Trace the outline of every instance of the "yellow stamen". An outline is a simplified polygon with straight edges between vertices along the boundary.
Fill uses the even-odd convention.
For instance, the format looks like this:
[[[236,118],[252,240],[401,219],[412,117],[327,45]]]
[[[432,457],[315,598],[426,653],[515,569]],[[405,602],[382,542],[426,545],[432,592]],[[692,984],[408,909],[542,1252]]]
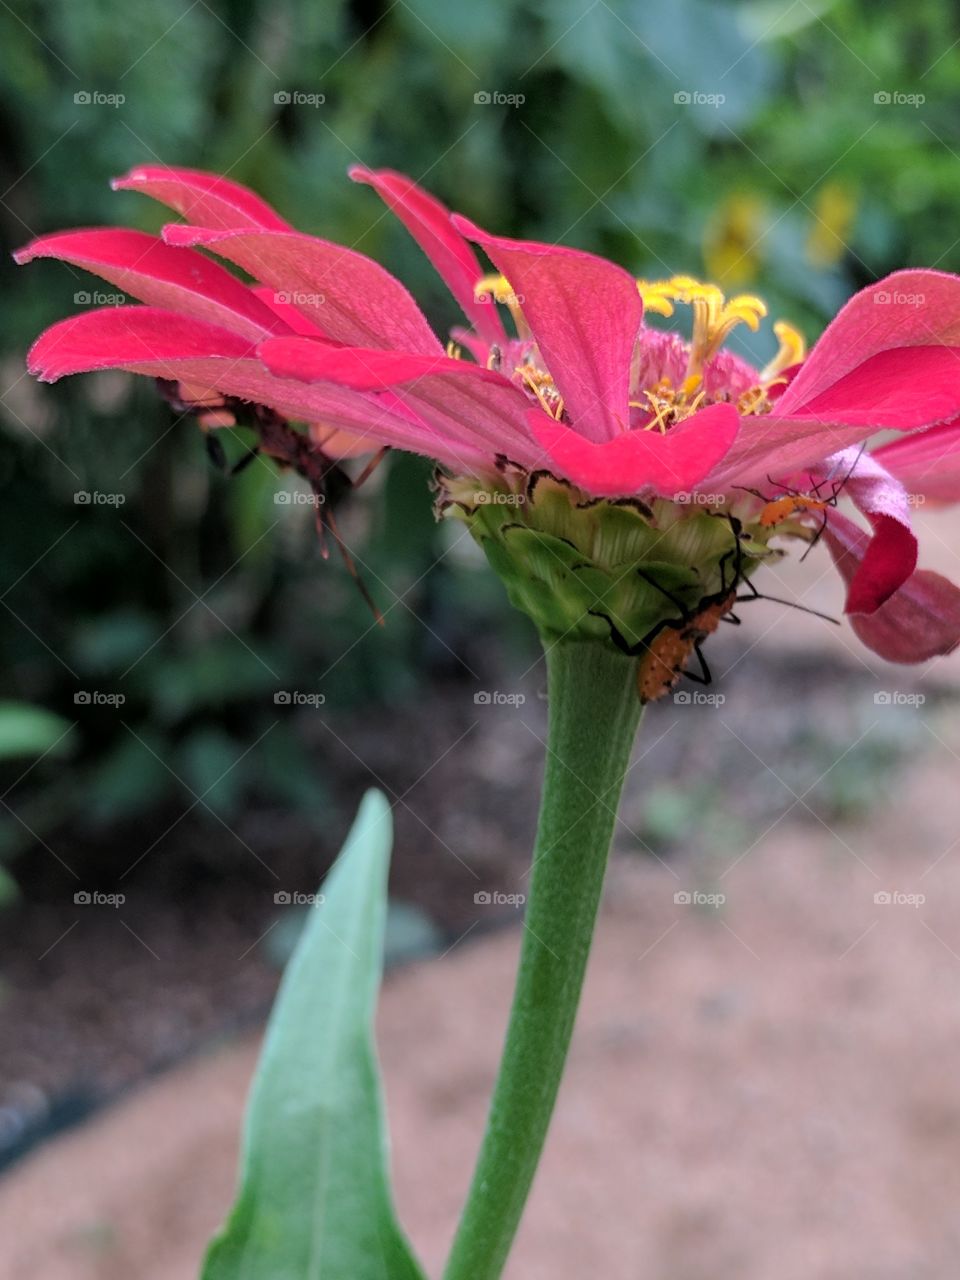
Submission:
[[[558,421],[562,418],[564,405],[563,400],[557,391],[552,376],[529,362],[516,367],[515,373],[521,377],[526,387],[530,390],[546,413]]]
[[[496,302],[504,304],[508,309],[516,325],[518,337],[525,339],[531,335],[521,309],[521,300],[515,293],[505,277],[496,273],[481,278],[474,286],[474,296],[477,301],[482,301],[491,296]]]
[[[702,282],[690,276],[677,275],[667,280],[654,282],[638,281],[638,288],[648,308],[666,315],[672,314],[672,302],[681,302],[691,306],[693,313],[693,327],[686,379],[701,375],[705,363],[714,356],[735,326],[742,323],[755,332],[767,311],[765,303],[755,295],[743,294],[734,296],[728,302],[717,285]]]
[[[449,358],[454,359],[461,359],[462,355],[462,350],[454,341],[450,340],[446,346],[446,353]]]
[[[773,326],[773,331],[779,342],[778,352],[760,373],[762,383],[768,383],[786,369],[802,361],[806,353],[806,344],[802,334],[795,327],[784,321],[776,321]]]
[[[655,313],[668,318],[673,315],[674,311],[669,290],[669,282],[649,282],[638,278],[636,285],[646,311]]]

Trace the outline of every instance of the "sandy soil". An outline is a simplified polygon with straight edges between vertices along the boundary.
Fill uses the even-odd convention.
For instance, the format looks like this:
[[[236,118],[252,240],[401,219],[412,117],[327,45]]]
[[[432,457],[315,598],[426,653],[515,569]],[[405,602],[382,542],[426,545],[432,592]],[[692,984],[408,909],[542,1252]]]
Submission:
[[[960,1056],[960,875],[954,806],[942,802],[955,788],[955,734],[937,763],[916,771],[868,823],[836,831],[779,823],[737,862],[708,882],[688,858],[668,866],[622,854],[612,864],[603,919],[557,1121],[508,1274],[514,1280],[575,1280],[592,1273],[614,1280],[842,1280],[954,1280],[960,1243],[960,1098],[954,1065]],[[240,1114],[257,1046],[250,1038],[210,1053],[140,1089],[87,1125],[40,1149],[0,1186],[0,1271],[11,1280],[191,1280],[205,1241],[230,1203]],[[456,946],[445,958],[404,970],[387,982],[380,1021],[401,1212],[431,1275],[437,1275],[466,1184],[492,1078],[519,939],[517,928]],[[727,895],[721,908],[677,905],[674,893],[699,888]],[[879,891],[925,895],[920,906],[874,903]]]

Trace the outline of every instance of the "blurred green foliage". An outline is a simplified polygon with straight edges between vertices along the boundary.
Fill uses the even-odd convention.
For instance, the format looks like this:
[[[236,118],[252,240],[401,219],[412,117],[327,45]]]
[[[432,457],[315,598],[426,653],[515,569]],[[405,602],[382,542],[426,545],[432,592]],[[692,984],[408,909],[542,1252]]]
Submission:
[[[706,0],[497,0],[465,6],[440,0],[228,0],[27,0],[0,8],[1,232],[7,250],[49,229],[120,222],[156,230],[169,215],[134,193],[110,194],[107,179],[140,162],[210,167],[253,186],[300,227],[360,248],[387,263],[409,284],[441,331],[459,319],[436,276],[370,191],[351,186],[344,171],[354,161],[405,169],[454,206],[505,232],[562,240],[610,254],[643,276],[705,271],[730,288],[754,287],[812,336],[857,284],[902,264],[960,267],[960,243],[952,232],[960,179],[954,136],[959,14],[934,0],[895,4]],[[464,671],[456,656],[470,637],[488,633],[501,597],[431,523],[424,463],[395,457],[341,518],[391,632],[385,643],[340,565],[322,565],[309,517],[272,501],[282,481],[262,463],[229,482],[209,466],[195,426],[174,420],[148,385],[111,374],[39,389],[23,376],[23,352],[43,325],[77,310],[90,278],[50,262],[17,271],[4,255],[0,425],[0,501],[4,554],[0,635],[6,660],[0,696],[38,704],[79,723],[71,774],[47,755],[11,799],[19,814],[2,829],[11,848],[56,823],[110,824],[192,795],[227,817],[258,794],[313,811],[297,717],[272,701],[278,689],[322,690],[332,700],[411,696],[433,670]],[[77,492],[123,494],[123,505],[78,504]],[[79,692],[123,693],[121,705],[76,702]],[[759,361],[774,345],[768,332],[744,342]]]

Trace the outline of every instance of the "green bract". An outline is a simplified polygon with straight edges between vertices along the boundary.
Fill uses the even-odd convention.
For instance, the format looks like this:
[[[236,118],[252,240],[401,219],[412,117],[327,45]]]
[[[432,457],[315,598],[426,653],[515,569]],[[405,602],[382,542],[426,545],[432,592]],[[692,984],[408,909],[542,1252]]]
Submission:
[[[507,466],[502,471],[502,485],[486,486],[467,478],[439,479],[441,514],[464,521],[505,583],[512,603],[531,617],[546,642],[565,638],[617,643],[620,648],[638,653],[664,625],[684,625],[709,605],[722,602],[764,560],[780,554],[766,545],[774,530],[760,526],[754,511],[721,498],[705,502],[702,495],[682,495],[690,500],[596,499],[543,471],[529,473]]]

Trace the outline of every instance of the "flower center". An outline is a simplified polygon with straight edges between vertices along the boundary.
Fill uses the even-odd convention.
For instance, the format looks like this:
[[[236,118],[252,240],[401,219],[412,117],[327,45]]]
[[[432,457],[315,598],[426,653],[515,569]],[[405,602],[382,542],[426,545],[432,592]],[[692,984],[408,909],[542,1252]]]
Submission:
[[[728,335],[741,323],[756,333],[768,310],[762,299],[749,293],[726,298],[718,286],[680,275],[657,281],[636,280],[645,310],[668,318],[674,315],[676,302],[691,306],[693,323],[690,341],[644,327],[638,338],[631,381],[631,420],[623,427],[664,432],[711,403],[733,403],[741,415],[762,415],[772,408],[771,389],[783,383],[782,373],[805,358],[805,341],[797,329],[782,320],[772,326],[780,345],[774,358],[759,372],[731,353],[720,354]],[[564,417],[564,402],[550,372],[544,366],[522,311],[523,300],[501,274],[482,277],[474,287],[475,298],[505,304],[513,319],[517,336],[505,349],[491,348],[489,367],[505,370],[549,416],[560,422]]]
[[[667,317],[673,316],[675,301],[691,306],[693,313],[693,330],[690,343],[686,379],[702,375],[705,364],[717,353],[728,335],[738,324],[744,323],[754,332],[758,331],[761,319],[767,315],[767,305],[757,296],[746,294],[738,295],[726,301],[722,292],[716,285],[701,282],[689,276],[674,276],[668,280],[652,282],[637,280],[637,287],[646,309]]]

